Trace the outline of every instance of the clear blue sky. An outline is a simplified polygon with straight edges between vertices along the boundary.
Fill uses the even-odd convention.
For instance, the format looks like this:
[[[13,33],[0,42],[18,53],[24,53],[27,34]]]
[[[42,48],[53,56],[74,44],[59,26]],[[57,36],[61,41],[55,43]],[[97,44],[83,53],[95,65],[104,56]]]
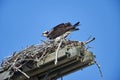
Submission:
[[[54,26],[60,23],[65,22],[69,22],[74,23],[78,21],[80,21],[82,25],[78,27],[80,28],[80,30],[71,34],[69,37],[69,39],[82,41],[86,40],[90,35],[97,37],[95,41],[89,44],[89,45],[93,47],[90,51],[93,51],[96,56],[96,60],[100,63],[103,73],[104,77],[104,80],[120,80],[120,63],[119,65],[120,54],[118,50],[119,48],[119,43],[120,17],[120,1],[118,0],[0,0],[0,60],[7,56],[11,55],[14,51],[19,51],[28,46],[33,44],[37,44],[41,43],[40,40],[45,40],[45,38],[41,36],[41,33],[46,30],[49,30]],[[100,80],[100,75],[98,70],[96,66],[94,65],[84,69],[63,77],[64,80]]]

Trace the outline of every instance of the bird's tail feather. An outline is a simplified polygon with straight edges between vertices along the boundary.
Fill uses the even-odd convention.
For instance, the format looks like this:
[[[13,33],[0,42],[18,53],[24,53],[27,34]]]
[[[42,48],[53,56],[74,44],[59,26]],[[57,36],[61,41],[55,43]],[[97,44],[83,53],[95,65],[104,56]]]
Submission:
[[[80,22],[78,22],[73,25],[75,27],[79,26]]]

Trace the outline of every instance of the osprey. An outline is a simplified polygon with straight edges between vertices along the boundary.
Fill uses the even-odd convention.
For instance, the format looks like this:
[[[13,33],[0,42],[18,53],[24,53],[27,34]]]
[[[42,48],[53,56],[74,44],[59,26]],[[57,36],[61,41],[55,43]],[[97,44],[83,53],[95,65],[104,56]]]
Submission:
[[[69,22],[67,23],[62,23],[56,26],[50,31],[46,31],[41,34],[51,40],[57,39],[66,38],[70,33],[74,31],[78,30],[80,29],[76,27],[78,26],[80,22],[77,22],[77,23],[73,25]]]

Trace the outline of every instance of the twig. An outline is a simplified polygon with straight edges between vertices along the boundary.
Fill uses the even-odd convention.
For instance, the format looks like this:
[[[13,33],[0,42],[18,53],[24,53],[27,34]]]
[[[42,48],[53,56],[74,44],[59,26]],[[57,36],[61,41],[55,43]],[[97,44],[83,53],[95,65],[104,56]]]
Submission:
[[[61,39],[57,49],[55,55],[55,66],[57,64],[58,60],[57,61],[58,53],[59,49],[62,43],[62,39]]]
[[[92,36],[90,35],[87,40],[91,39]]]
[[[84,46],[85,45],[95,40],[95,37],[93,37],[93,38],[88,40],[84,42]]]
[[[13,68],[16,63],[16,62],[18,59],[20,55],[19,54],[12,64],[8,70],[11,70],[9,69]]]
[[[49,43],[45,41],[41,40],[43,43],[49,45]]]
[[[30,78],[27,74],[19,69],[20,68],[14,67],[15,69],[22,73],[25,77]]]
[[[98,68],[100,73],[101,79],[102,80],[103,80],[103,74],[101,70],[100,65],[95,61],[94,61]]]
[[[37,60],[39,61],[43,58],[46,52],[47,47],[46,47],[44,52],[40,58]]]

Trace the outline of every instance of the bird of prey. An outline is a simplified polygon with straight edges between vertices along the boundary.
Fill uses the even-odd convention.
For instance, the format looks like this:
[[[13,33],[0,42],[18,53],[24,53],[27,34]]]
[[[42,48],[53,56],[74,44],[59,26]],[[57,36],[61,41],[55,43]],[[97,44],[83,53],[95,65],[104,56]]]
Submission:
[[[78,30],[80,29],[76,27],[79,26],[80,22],[78,22],[73,25],[69,22],[67,23],[62,23],[56,26],[50,31],[46,31],[41,34],[51,40],[57,39],[66,38],[70,33],[74,31]]]

